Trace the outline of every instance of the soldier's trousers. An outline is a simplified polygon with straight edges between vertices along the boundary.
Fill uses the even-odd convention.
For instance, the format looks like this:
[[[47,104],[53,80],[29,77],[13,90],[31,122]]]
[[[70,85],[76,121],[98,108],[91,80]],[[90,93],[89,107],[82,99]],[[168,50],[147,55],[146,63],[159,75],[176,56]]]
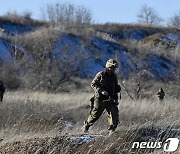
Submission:
[[[107,116],[109,125],[115,129],[116,129],[117,126],[119,122],[119,113],[118,109],[117,104],[107,101],[104,101],[99,99],[95,99],[94,102],[94,106],[86,122],[87,125],[92,126],[98,119],[102,114],[104,111],[105,109],[107,112]]]
[[[0,99],[1,103],[3,99],[3,94],[4,93],[0,92]]]

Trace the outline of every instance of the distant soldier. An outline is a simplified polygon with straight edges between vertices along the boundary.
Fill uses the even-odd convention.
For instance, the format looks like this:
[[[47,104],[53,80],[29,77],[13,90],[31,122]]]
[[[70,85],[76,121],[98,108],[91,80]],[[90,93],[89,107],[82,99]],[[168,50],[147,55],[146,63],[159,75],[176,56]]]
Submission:
[[[116,129],[119,122],[118,99],[118,94],[121,90],[121,88],[118,84],[117,75],[116,77],[115,70],[118,66],[118,65],[116,61],[117,60],[109,59],[106,64],[106,68],[98,73],[97,74],[93,80],[91,84],[91,87],[94,89],[95,93],[95,94],[92,100],[91,98],[91,103],[93,103],[91,111],[89,116],[87,120],[86,120],[83,128],[85,133],[88,132],[89,127],[93,125],[98,119],[102,114],[105,109],[106,109],[108,117],[109,126],[108,130],[112,132],[113,131]]]
[[[5,91],[5,86],[4,86],[2,81],[0,81],[0,100],[2,103],[4,93]]]
[[[164,99],[165,93],[163,89],[161,88],[160,88],[157,93],[156,95],[157,95],[159,101],[162,101]]]

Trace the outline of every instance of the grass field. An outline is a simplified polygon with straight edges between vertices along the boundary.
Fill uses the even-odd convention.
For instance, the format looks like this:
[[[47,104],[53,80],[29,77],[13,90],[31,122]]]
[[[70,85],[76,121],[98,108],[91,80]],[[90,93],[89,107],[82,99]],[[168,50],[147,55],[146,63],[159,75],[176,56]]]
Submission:
[[[68,137],[82,133],[81,127],[83,126],[83,122],[88,116],[90,107],[89,104],[89,98],[94,94],[89,92],[77,92],[53,94],[42,92],[20,91],[14,92],[6,92],[5,96],[0,108],[0,136],[3,140],[0,145],[2,151],[14,142],[30,140],[43,139],[46,137],[51,138],[64,136]],[[117,136],[111,137],[113,148],[120,152],[121,151],[131,152],[131,145],[133,141],[142,140],[147,137],[151,136],[158,140],[163,138],[165,139],[173,136],[179,136],[180,118],[179,109],[180,111],[180,106],[179,101],[174,99],[168,100],[167,99],[162,102],[147,100],[145,99],[136,101],[126,98],[119,101],[119,113],[120,123],[117,129]],[[90,130],[90,133],[97,134],[106,134],[107,124],[106,116],[105,112],[102,116]],[[163,136],[156,136],[159,132],[163,130],[164,132]],[[109,145],[109,143],[104,140],[103,145]],[[123,143],[129,143],[124,147],[120,146],[119,144],[125,145]],[[76,148],[77,151],[84,149],[83,145],[80,149]],[[95,144],[93,142],[94,148],[100,148]],[[100,140],[95,141],[98,145]],[[101,152],[105,149],[99,149]],[[108,151],[108,148],[104,151]]]

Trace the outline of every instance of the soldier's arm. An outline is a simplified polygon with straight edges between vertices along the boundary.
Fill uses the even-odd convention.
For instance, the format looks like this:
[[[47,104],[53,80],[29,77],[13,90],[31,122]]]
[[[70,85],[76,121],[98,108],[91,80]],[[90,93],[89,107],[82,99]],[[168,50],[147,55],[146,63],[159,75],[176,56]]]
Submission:
[[[96,92],[101,93],[103,90],[102,86],[101,88],[101,83],[100,82],[102,74],[101,73],[103,72],[101,72],[97,73],[97,74],[93,80],[91,84],[91,86],[94,90]]]
[[[159,92],[155,95],[160,96],[160,92]]]
[[[121,91],[121,87],[122,86],[118,85],[117,75],[115,78],[116,87],[115,85],[115,94],[114,99],[117,100],[118,100],[118,93],[122,92]],[[121,94],[119,95],[121,96]],[[121,99],[121,97],[119,98]]]

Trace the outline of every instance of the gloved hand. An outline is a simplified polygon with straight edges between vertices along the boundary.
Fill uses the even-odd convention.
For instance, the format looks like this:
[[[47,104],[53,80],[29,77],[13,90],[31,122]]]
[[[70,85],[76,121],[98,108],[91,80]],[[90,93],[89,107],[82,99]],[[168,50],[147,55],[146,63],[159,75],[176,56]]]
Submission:
[[[108,96],[109,95],[107,91],[102,91],[102,93],[101,91],[102,95]]]

